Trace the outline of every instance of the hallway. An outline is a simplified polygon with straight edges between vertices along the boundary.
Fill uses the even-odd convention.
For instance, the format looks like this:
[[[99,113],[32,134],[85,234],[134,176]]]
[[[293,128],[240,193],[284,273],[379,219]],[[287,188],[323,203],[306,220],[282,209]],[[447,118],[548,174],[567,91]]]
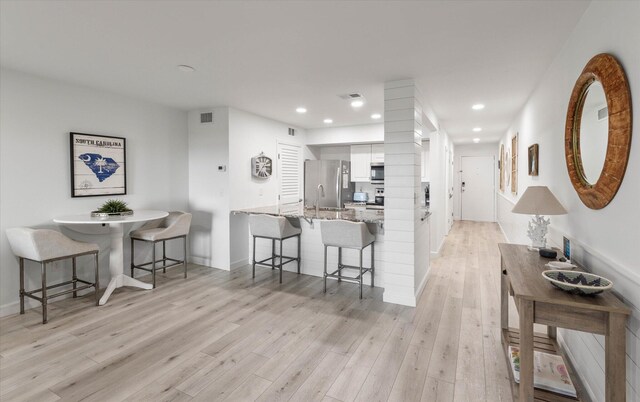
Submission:
[[[431,277],[416,309],[383,303],[381,289],[365,289],[365,299],[359,301],[355,285],[330,282],[327,295],[322,294],[322,279],[285,272],[283,285],[279,285],[276,272],[260,268],[252,281],[249,266],[231,273],[191,265],[189,279],[182,281],[180,268],[159,276],[158,288],[147,293],[121,288],[107,305],[95,309],[90,296],[51,304],[50,324],[41,325],[39,310],[30,310],[23,316],[14,315],[0,319],[1,359],[0,399],[10,401],[94,400],[99,401],[279,400],[368,401],[511,401],[511,391],[500,341],[499,320],[499,256],[496,244],[504,239],[497,224],[457,221],[447,239],[440,257],[432,262]]]

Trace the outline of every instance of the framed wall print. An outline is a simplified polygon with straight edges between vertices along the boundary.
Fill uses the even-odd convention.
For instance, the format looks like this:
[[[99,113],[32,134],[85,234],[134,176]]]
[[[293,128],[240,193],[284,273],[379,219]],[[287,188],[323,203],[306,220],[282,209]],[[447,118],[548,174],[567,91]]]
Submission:
[[[71,181],[72,197],[104,196],[109,195],[126,195],[126,139],[121,137],[104,136],[70,132]]]
[[[504,144],[500,145],[499,166],[499,187],[500,191],[504,192],[504,186],[505,188],[504,182],[505,182],[504,178],[505,160]]]
[[[517,176],[518,160],[518,132],[512,137],[511,152],[512,152],[511,159],[511,190],[512,194],[517,194],[518,190],[517,184],[518,184]]]
[[[538,158],[539,144],[532,144],[528,149],[528,174],[531,176],[538,176]]]

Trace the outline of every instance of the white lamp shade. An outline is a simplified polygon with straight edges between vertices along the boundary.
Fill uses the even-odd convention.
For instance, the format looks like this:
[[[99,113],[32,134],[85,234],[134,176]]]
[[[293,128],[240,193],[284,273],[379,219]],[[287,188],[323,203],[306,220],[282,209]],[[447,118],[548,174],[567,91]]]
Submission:
[[[562,215],[567,213],[566,209],[561,204],[546,186],[530,186],[525,191],[512,210],[513,213],[535,215]]]

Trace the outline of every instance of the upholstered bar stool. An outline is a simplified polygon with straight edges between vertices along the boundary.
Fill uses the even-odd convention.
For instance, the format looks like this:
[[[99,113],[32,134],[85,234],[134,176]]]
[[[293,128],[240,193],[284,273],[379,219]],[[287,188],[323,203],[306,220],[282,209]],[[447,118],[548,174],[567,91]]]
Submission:
[[[327,278],[331,278],[343,281],[359,284],[359,288],[360,299],[362,299],[363,275],[369,271],[371,278],[371,286],[374,287],[374,275],[375,271],[374,262],[374,245],[375,237],[369,230],[365,222],[353,222],[341,220],[329,220],[327,221],[321,221],[321,235],[324,248],[324,291],[326,294],[326,288]],[[359,266],[353,266],[342,264],[342,248],[355,249],[359,250]],[[331,273],[327,273],[327,253],[328,247],[338,247],[338,269]],[[363,251],[367,246],[371,246],[371,267],[367,268],[363,267]],[[344,276],[341,271],[346,268],[349,269],[355,269],[359,271],[359,276]]]
[[[187,278],[187,238],[192,218],[192,214],[179,211],[171,211],[168,216],[160,220],[149,222],[130,234],[131,242],[131,277],[133,278],[135,269],[143,270],[151,273],[152,277],[153,288],[156,288],[156,271],[162,269],[165,273],[167,268],[173,267],[179,265],[184,265],[184,278]],[[134,254],[135,244],[134,240],[146,242],[152,244],[152,261],[136,265],[134,262]],[[183,246],[184,254],[182,260],[167,257],[166,252],[166,241],[183,238]],[[156,261],[156,244],[162,241],[162,259]],[[163,264],[156,266],[156,264]]]
[[[47,309],[48,300],[66,294],[73,293],[73,297],[77,298],[77,292],[91,287],[95,288],[95,301],[98,306],[99,273],[98,258],[99,247],[95,244],[75,241],[56,231],[45,229],[17,228],[11,228],[6,231],[7,237],[13,252],[19,258],[20,278],[20,314],[24,314],[24,296],[40,301],[42,305],[43,325],[48,322]],[[72,280],[52,285],[47,285],[46,278],[47,264],[52,262],[72,258]],[[30,291],[24,291],[24,260],[30,260],[41,264],[41,288]],[[95,282],[90,282],[77,278],[76,265],[76,258],[84,255],[93,255],[95,263]],[[51,289],[66,285],[72,285],[71,289],[52,294],[47,293]],[[33,294],[41,292],[41,298]],[[84,284],[78,287],[78,282]]]
[[[301,245],[300,241],[301,228],[295,226],[285,217],[265,215],[250,215],[249,218],[250,231],[253,238],[252,269],[252,277],[255,277],[255,265],[270,266],[274,270],[276,266],[276,259],[278,260],[279,276],[279,282],[282,283],[282,275],[283,265],[297,260],[297,272],[300,273],[300,265]],[[256,238],[270,239],[272,244],[272,256],[260,261],[256,261]],[[282,247],[283,241],[297,236],[297,257],[284,256]],[[276,254],[276,241],[280,241],[280,255]]]

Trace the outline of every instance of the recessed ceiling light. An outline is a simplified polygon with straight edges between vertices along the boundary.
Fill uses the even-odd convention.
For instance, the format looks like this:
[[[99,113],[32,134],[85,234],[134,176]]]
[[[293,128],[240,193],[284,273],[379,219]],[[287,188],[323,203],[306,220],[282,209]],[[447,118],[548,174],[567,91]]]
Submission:
[[[371,118],[376,120],[381,118],[381,114],[377,113],[375,113],[371,115]]]
[[[485,108],[485,105],[483,104],[474,104],[472,107],[473,110],[481,110]]]
[[[351,106],[355,108],[358,108],[363,106],[364,105],[364,101],[360,100],[355,100],[351,102]]]
[[[330,124],[333,123],[333,120],[329,118],[327,118],[322,121],[326,124]]]
[[[479,127],[475,127],[471,130],[474,132],[481,132],[482,130],[483,129]]]
[[[185,72],[194,72],[195,70],[195,68],[191,66],[187,65],[178,65],[177,67],[180,71]]]
[[[479,143],[480,142],[480,138],[474,138],[473,141],[475,143]]]
[[[308,110],[304,107],[298,107],[297,109],[296,107],[296,112],[302,114],[306,113],[307,111]]]

